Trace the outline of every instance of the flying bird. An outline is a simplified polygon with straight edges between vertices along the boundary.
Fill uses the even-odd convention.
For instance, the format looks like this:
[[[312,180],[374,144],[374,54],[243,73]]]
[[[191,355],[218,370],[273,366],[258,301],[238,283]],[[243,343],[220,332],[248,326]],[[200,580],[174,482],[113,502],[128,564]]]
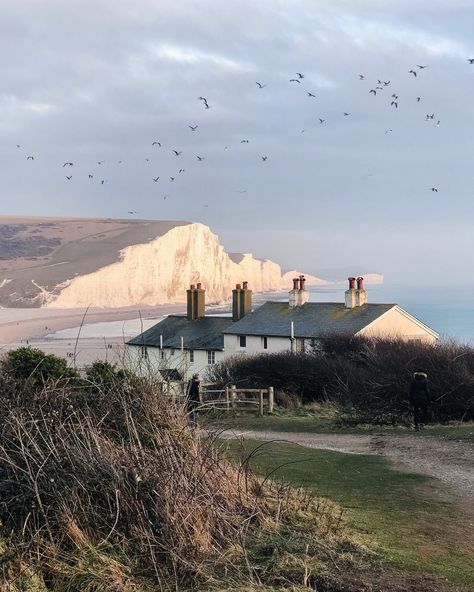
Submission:
[[[343,115],[346,116],[350,116],[351,114],[352,113],[344,112]]]
[[[184,170],[186,169],[182,168],[180,169],[179,169],[178,173],[182,173],[186,171]]]
[[[383,81],[383,85],[385,86],[389,86],[391,82],[392,81]]]
[[[192,131],[196,131],[196,130],[198,127],[198,125],[193,125],[195,126],[190,125],[188,126],[191,130]]]
[[[301,81],[302,80],[298,79],[293,78],[293,79],[288,80],[291,82],[293,82],[300,83],[301,85]]]
[[[249,143],[249,140],[248,139],[244,139],[239,143]]]
[[[66,162],[63,164],[63,168],[67,166],[73,166],[73,163],[71,162]]]
[[[29,156],[28,155],[27,160],[34,160],[34,157],[33,156]]]
[[[391,99],[392,97],[395,101],[396,100],[399,98],[399,95],[394,93],[394,94],[391,95]]]
[[[150,162],[150,159],[149,158],[145,158],[145,161]]]
[[[421,101],[421,97],[417,97],[416,101],[417,99],[417,102],[419,102]]]
[[[364,80],[365,79],[365,75],[360,74],[358,75],[360,80]]]
[[[200,163],[201,162],[204,160],[205,160],[205,158],[201,156],[197,155],[196,156],[196,157]]]
[[[438,192],[438,188],[434,187],[432,187],[429,189],[433,192]]]
[[[16,147],[19,148],[22,146],[18,144],[17,145],[16,143]]]
[[[426,117],[425,121],[434,120],[434,113],[430,115],[428,114],[427,113]]]
[[[67,181],[68,180],[71,180],[72,179],[72,175],[70,176],[66,176]]]
[[[170,177],[170,181],[173,182],[175,181],[175,177]]]
[[[101,180],[101,184],[102,186],[105,182],[105,180]]]
[[[157,145],[160,147],[161,147],[161,143],[158,141],[154,141],[153,143],[152,141],[152,146]]]
[[[174,154],[177,156],[181,155],[182,153],[182,151],[178,151],[173,149]]]
[[[159,179],[161,177],[157,176],[159,177],[153,178],[153,181],[156,183]]]
[[[133,215],[139,213],[136,211],[128,211],[128,215],[129,214]]]
[[[319,123],[322,124],[327,120],[321,118],[317,118],[319,119]]]
[[[377,93],[377,91],[375,89],[371,89],[369,92],[370,95],[372,93],[375,97]]]
[[[304,78],[304,74],[300,73],[301,72],[296,72],[297,75],[299,79],[303,79]]]
[[[388,134],[393,132],[393,130],[391,129],[387,129],[385,132],[385,134]]]
[[[257,86],[261,89],[266,87],[268,85],[264,84],[260,83],[261,82],[256,82]]]
[[[398,103],[394,100],[392,100],[390,104],[390,105],[396,107],[394,108],[398,108]]]
[[[201,101],[204,103],[206,109],[209,109],[210,107],[208,103],[207,98],[201,96],[197,98]]]
[[[428,67],[425,65],[421,65],[417,64],[417,67],[420,69],[424,69]]]
[[[104,160],[100,161],[97,161],[98,166],[99,165],[101,165],[106,161]]]
[[[414,75],[414,77],[417,77],[417,72],[415,70],[411,69],[410,71],[409,69],[409,73]]]
[[[263,162],[267,161],[268,157],[269,156],[263,156],[261,157]]]
[[[469,64],[473,65],[474,63],[474,58],[467,58],[467,60],[469,63]]]
[[[308,91],[307,90],[308,97],[316,98],[316,95]]]
[[[91,175],[90,173],[88,176],[89,179],[92,179],[93,177],[92,173]]]

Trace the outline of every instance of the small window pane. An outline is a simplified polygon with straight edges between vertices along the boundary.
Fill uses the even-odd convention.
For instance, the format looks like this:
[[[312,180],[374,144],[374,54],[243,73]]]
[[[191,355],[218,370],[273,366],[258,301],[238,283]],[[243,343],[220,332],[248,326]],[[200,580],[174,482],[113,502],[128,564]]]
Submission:
[[[192,363],[194,363],[194,350],[190,350],[189,353],[189,361]]]
[[[240,336],[239,339],[239,343],[240,347],[246,347],[246,336]]]
[[[268,349],[268,339],[265,335],[265,337],[263,337],[263,347],[264,349]]]

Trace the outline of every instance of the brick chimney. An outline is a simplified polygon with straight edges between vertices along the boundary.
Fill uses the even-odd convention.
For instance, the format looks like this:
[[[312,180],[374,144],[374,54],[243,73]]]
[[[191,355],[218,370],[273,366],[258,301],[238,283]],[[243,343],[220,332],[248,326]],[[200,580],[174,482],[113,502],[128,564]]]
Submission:
[[[252,308],[252,291],[248,287],[248,282],[244,281],[242,285],[237,283],[235,288],[232,292],[232,317],[234,322],[239,320],[251,312]]]
[[[193,283],[187,291],[187,316],[188,320],[193,320],[205,317],[205,291],[202,287],[202,283],[199,283],[195,286]]]
[[[305,284],[306,280],[303,274],[297,278],[293,278],[293,289],[289,293],[289,304],[290,308],[301,306],[309,301],[309,292],[305,288]]]

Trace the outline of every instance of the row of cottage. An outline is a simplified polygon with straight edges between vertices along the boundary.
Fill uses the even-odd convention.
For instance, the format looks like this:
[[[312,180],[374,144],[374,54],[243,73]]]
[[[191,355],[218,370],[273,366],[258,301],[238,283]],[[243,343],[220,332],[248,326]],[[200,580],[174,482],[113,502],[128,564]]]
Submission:
[[[440,335],[396,304],[369,303],[362,277],[350,277],[344,303],[319,303],[309,302],[309,293],[305,286],[304,275],[294,279],[288,301],[268,301],[254,310],[252,306],[252,293],[247,283],[237,284],[232,293],[232,316],[206,316],[205,303],[205,292],[201,284],[191,285],[187,292],[187,315],[171,315],[128,342],[131,363],[136,367],[161,373],[164,380],[187,380],[194,372],[202,372],[209,366],[230,356],[287,351],[303,351],[315,346],[325,335],[334,334],[362,335],[372,337],[390,337],[434,343]]]

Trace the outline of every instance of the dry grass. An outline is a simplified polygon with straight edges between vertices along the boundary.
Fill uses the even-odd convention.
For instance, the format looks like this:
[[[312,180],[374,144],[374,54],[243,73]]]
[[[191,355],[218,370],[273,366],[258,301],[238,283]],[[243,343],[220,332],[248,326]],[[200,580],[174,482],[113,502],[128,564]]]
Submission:
[[[287,579],[289,584],[307,585],[312,574],[358,566],[369,556],[363,545],[345,532],[343,519],[337,507],[305,493],[257,476],[250,470],[248,457],[236,465],[224,459],[219,453],[215,437],[189,429],[183,408],[171,405],[152,382],[128,376],[112,389],[48,385],[32,392],[23,383],[0,376],[3,397],[0,412],[0,518],[7,547],[1,555],[2,590],[53,590],[57,592],[139,592],[196,589],[234,589],[264,588]]]

